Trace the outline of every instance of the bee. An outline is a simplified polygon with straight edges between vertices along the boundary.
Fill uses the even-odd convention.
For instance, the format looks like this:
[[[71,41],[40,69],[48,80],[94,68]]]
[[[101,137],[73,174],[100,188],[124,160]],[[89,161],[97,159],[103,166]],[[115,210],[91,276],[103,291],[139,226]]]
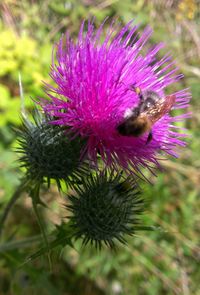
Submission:
[[[174,95],[169,95],[165,97],[161,97],[155,92],[151,90],[147,90],[143,91],[138,87],[131,86],[133,90],[138,94],[139,98],[139,102],[138,106],[132,109],[126,111],[123,122],[122,122],[117,126],[117,130],[121,136],[129,136],[138,137],[142,135],[148,131],[147,144],[153,139],[152,127],[157,121],[171,110],[175,102],[176,96]]]

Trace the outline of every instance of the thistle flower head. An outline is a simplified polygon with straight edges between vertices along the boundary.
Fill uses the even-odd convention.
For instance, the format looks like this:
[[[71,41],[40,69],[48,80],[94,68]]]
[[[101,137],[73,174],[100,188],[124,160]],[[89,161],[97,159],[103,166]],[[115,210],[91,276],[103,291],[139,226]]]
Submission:
[[[139,216],[144,209],[144,201],[140,196],[137,188],[133,180],[125,179],[127,180],[123,180],[120,173],[116,176],[111,173],[109,176],[105,173],[97,173],[82,181],[84,186],[75,189],[75,195],[69,196],[70,204],[66,207],[72,212],[71,221],[75,238],[83,238],[83,244],[89,243],[94,244],[97,248],[101,248],[101,245],[105,243],[107,246],[114,247],[116,239],[117,240],[125,244],[125,235],[133,235],[139,222]]]
[[[19,160],[21,166],[26,168],[26,174],[27,178],[34,182],[42,183],[46,178],[49,185],[52,178],[56,180],[59,189],[61,186],[60,181],[64,180],[67,185],[80,178],[83,173],[85,173],[85,169],[84,164],[80,162],[80,151],[83,147],[83,143],[78,138],[72,141],[67,139],[64,128],[63,126],[56,126],[49,124],[49,118],[41,116],[37,110],[33,113],[34,123],[25,118],[23,121],[23,129],[19,131],[19,139],[18,139],[20,146],[17,151],[22,154]]]
[[[117,169],[121,168],[134,171],[139,170],[141,166],[146,167],[153,163],[157,165],[157,156],[160,151],[176,156],[176,146],[184,146],[185,144],[182,140],[183,135],[172,123],[184,119],[188,114],[174,117],[168,112],[163,114],[152,126],[153,139],[147,143],[148,131],[139,136],[124,136],[119,133],[117,127],[126,118],[127,112],[136,108],[140,104],[140,99],[137,93],[133,88],[140,88],[142,92],[149,90],[154,92],[161,98],[166,97],[166,87],[182,78],[182,74],[177,74],[177,69],[168,53],[161,58],[156,55],[164,45],[161,43],[147,48],[146,44],[153,31],[148,27],[139,35],[137,26],[132,26],[132,21],[120,30],[113,23],[109,28],[102,43],[103,24],[96,30],[90,21],[84,34],[85,23],[82,24],[76,43],[72,41],[67,33],[56,46],[56,62],[53,60],[50,74],[57,86],[47,85],[48,100],[41,100],[43,109],[54,117],[53,124],[69,127],[70,131],[86,139],[86,153],[93,162],[97,162],[97,157],[99,153],[106,166]],[[182,90],[172,94],[175,98],[174,109],[187,108],[190,97],[188,90]]]

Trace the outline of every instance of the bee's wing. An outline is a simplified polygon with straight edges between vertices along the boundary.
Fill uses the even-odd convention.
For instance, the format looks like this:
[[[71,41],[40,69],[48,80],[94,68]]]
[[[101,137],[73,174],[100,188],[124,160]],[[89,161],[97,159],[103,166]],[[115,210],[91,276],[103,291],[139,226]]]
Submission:
[[[157,121],[163,116],[170,111],[175,102],[176,96],[174,95],[170,95],[162,98],[149,108],[145,113],[151,121],[153,125],[156,121]]]

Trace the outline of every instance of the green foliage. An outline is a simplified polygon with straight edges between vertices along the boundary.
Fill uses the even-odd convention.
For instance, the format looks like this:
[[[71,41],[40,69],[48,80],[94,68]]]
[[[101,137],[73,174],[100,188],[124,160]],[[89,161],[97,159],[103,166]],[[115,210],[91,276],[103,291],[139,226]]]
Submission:
[[[25,100],[25,106],[29,109],[32,105],[30,97],[35,98],[44,95],[42,87],[44,81],[48,82],[48,72],[49,64],[46,56],[51,56],[51,48],[50,44],[45,44],[41,47],[34,39],[29,37],[24,33],[19,36],[10,29],[1,28],[0,35],[0,41],[1,45],[0,50],[0,91],[1,95],[0,106],[0,111],[3,115],[0,119],[0,125],[3,129],[10,124],[15,125],[20,123],[20,107],[19,86],[18,75],[21,74],[23,81],[25,96],[29,98]]]

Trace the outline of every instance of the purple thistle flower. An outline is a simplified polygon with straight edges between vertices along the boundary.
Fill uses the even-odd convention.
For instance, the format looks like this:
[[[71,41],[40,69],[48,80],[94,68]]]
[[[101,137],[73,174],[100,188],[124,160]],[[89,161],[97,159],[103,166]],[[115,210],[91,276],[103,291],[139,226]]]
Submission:
[[[139,37],[138,26],[132,26],[132,21],[120,30],[113,24],[109,27],[105,40],[101,42],[102,37],[103,23],[97,31],[89,21],[87,31],[84,35],[85,22],[81,26],[77,42],[73,42],[68,34],[62,38],[56,47],[56,64],[53,59],[50,75],[56,84],[56,88],[47,84],[48,100],[41,100],[44,111],[55,117],[53,124],[64,125],[77,136],[85,137],[87,142],[84,153],[96,164],[99,153],[106,166],[116,169],[121,168],[133,172],[140,171],[141,166],[150,168],[152,163],[158,165],[158,152],[164,152],[176,157],[176,146],[186,146],[182,138],[186,136],[172,123],[187,118],[188,114],[173,117],[168,113],[163,115],[152,127],[153,137],[151,141],[147,143],[148,132],[138,137],[120,135],[116,128],[122,121],[127,110],[137,108],[139,101],[138,95],[131,86],[139,87],[142,91],[149,90],[156,92],[161,97],[165,96],[165,89],[171,84],[180,80],[184,76],[177,73],[177,69],[169,54],[164,55],[160,60],[156,55],[164,45],[161,43],[153,46],[144,52],[145,45],[153,32],[148,26]],[[190,94],[186,88],[173,94],[176,99],[173,109],[187,108],[190,98]]]

